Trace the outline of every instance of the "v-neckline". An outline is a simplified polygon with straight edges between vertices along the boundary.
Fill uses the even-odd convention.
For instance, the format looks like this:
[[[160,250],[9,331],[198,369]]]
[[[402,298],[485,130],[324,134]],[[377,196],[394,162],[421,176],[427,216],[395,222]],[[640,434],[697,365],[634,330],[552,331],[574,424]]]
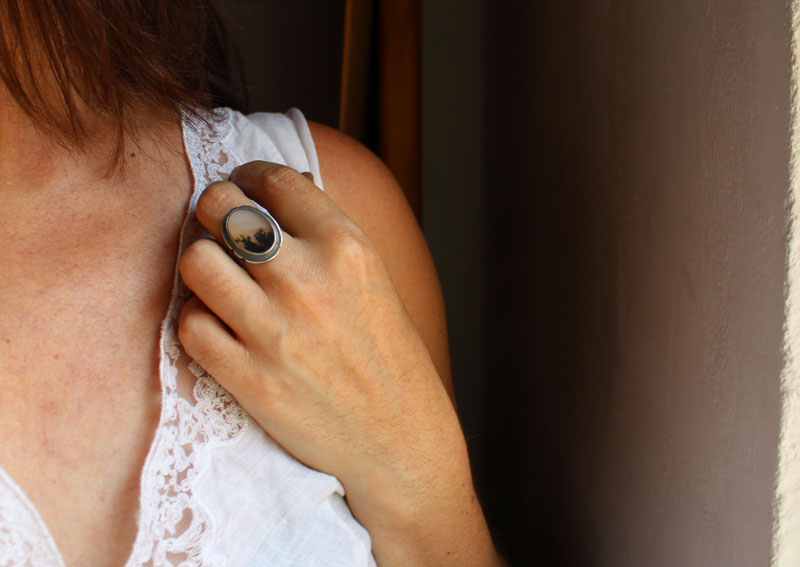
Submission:
[[[158,423],[152,433],[146,458],[138,475],[140,492],[135,513],[136,531],[123,567],[136,567],[133,562],[137,559],[141,536],[147,525],[140,521],[143,516],[145,501],[144,492],[148,477],[157,474],[154,468],[154,457],[158,444],[163,441],[164,430],[174,411],[175,400],[168,396],[165,371],[170,359],[168,334],[175,331],[171,328],[180,294],[180,280],[177,261],[186,245],[187,228],[192,220],[197,199],[203,188],[202,178],[209,176],[200,174],[201,158],[195,151],[204,144],[198,129],[204,125],[202,120],[191,125],[192,116],[184,112],[181,121],[181,127],[184,157],[190,169],[192,190],[184,214],[173,269],[173,286],[165,315],[161,318],[159,345],[159,359],[158,363],[161,406]],[[49,567],[67,567],[60,549],[50,529],[31,499],[0,464],[0,504],[4,498],[10,497],[24,512],[24,516],[16,520],[28,526],[21,526],[23,535],[32,528],[39,532],[34,537],[35,542],[44,545],[48,548],[33,550],[47,562],[43,563]],[[218,124],[230,120],[230,109],[217,109]],[[216,116],[212,113],[205,118],[213,121]],[[0,535],[4,527],[0,523]],[[212,126],[211,133],[217,133]]]

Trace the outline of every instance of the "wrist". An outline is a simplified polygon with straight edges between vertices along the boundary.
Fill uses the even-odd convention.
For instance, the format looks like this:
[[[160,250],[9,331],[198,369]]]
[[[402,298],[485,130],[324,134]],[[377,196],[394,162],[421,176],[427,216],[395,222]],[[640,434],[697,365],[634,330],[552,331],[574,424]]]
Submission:
[[[465,445],[458,456],[452,455],[442,461],[448,465],[444,471],[438,466],[432,476],[410,475],[399,466],[395,470],[363,475],[357,486],[346,487],[348,502],[355,516],[370,533],[374,556],[381,567],[404,566],[429,566],[444,567],[449,565],[498,566],[503,564],[495,549],[472,483]]]
[[[380,567],[445,567],[452,566],[493,567],[504,565],[495,549],[481,509],[473,492],[466,505],[446,506],[431,510],[414,518],[405,518],[403,523],[382,524],[375,522],[367,528],[373,541],[373,552]]]

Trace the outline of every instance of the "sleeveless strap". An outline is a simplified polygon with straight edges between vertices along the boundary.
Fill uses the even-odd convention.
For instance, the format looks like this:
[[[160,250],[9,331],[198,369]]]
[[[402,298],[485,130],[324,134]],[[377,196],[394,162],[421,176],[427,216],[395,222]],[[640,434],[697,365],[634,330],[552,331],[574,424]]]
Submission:
[[[255,160],[273,159],[284,162],[291,167],[301,172],[309,171],[313,174],[315,182],[322,189],[323,185],[316,149],[306,119],[300,110],[293,108],[285,113],[255,113],[246,116],[237,112],[233,113],[231,126],[226,143],[235,149],[242,163]],[[270,157],[274,152],[280,159]]]

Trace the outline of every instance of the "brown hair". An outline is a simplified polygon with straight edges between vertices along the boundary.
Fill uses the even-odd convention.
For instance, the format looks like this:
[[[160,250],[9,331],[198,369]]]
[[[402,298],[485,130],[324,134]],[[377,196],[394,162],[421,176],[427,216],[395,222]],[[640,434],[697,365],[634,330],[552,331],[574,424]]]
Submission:
[[[126,137],[136,135],[136,119],[144,112],[165,112],[177,118],[185,111],[197,115],[196,108],[207,109],[221,105],[242,108],[246,103],[246,92],[231,81],[228,63],[231,47],[219,15],[209,0],[1,0],[0,5],[0,82],[39,129],[51,134],[56,142],[67,148],[84,150],[92,137],[81,109],[88,108],[105,118],[113,119],[118,128],[118,145],[113,168],[120,166]]]

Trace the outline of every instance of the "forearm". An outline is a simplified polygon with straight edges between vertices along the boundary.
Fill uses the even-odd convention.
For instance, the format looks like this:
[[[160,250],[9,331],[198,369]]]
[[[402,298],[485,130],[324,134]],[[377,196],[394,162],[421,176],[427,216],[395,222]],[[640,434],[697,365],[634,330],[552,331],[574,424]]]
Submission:
[[[420,567],[424,566],[439,567],[451,566],[498,567],[506,565],[496,551],[493,544],[481,510],[473,493],[468,502],[452,506],[450,510],[443,508],[417,522],[401,527],[387,525],[374,527],[370,532],[373,542],[373,551],[380,567]]]
[[[412,443],[418,450],[412,467],[397,462],[361,475],[358,482],[346,486],[349,503],[354,514],[371,534],[373,552],[380,567],[464,566],[491,567],[506,565],[495,550],[479,501],[473,487],[466,447],[460,428],[454,426],[450,433],[443,436],[441,430],[433,441],[439,448],[433,455],[426,443],[417,441]],[[428,458],[422,457],[425,466],[420,466],[419,458],[427,453]]]

